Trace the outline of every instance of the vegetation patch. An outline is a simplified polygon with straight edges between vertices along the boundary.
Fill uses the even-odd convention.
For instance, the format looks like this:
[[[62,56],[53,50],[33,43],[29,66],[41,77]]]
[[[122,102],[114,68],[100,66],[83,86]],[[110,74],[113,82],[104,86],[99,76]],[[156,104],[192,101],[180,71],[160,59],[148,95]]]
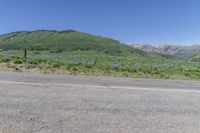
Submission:
[[[132,54],[120,55],[112,55],[98,52],[94,51],[71,51],[73,52],[64,51],[61,53],[53,53],[49,51],[28,51],[28,56],[26,60],[23,57],[23,50],[10,50],[1,52],[0,57],[0,64],[6,64],[7,69],[9,70],[21,72],[27,72],[48,73],[71,74],[98,75],[115,76],[135,77],[146,78],[151,78],[174,79],[191,79],[200,80],[200,67],[198,62],[190,61],[176,58],[174,62],[174,58],[156,56],[154,55],[148,56],[150,57],[141,58],[141,56],[132,56]]]

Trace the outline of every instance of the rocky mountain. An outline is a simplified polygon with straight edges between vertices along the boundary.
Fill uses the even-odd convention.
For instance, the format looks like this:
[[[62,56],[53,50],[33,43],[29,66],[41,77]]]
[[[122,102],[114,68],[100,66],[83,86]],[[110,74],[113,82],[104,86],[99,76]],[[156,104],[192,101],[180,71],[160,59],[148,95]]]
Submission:
[[[129,46],[140,49],[146,52],[157,53],[161,53],[159,49],[156,47],[152,45],[145,44],[143,45],[138,44],[134,44]]]
[[[175,45],[157,45],[137,44],[133,44],[129,46],[132,47],[140,49],[147,52],[156,53],[162,53],[166,54],[175,55],[179,57],[183,57],[186,58],[191,57],[197,54],[200,54],[200,45],[185,46]]]

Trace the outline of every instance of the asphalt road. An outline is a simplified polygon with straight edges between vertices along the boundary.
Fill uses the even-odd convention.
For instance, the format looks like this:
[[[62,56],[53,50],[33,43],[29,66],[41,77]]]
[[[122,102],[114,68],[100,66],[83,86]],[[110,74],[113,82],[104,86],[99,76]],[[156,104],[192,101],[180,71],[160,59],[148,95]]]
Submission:
[[[184,81],[149,80],[139,79],[113,78],[103,77],[72,76],[50,75],[18,74],[20,73],[8,73],[0,72],[0,132],[5,133],[200,133],[200,82]]]

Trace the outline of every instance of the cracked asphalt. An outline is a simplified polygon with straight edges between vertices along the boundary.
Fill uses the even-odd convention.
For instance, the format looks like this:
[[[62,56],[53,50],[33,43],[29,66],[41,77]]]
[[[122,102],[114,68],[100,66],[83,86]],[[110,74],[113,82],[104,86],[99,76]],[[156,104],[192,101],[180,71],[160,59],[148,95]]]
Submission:
[[[190,81],[178,81],[156,80],[134,79],[100,77],[78,76],[48,75],[41,75],[0,72],[0,132],[3,133],[95,133],[178,133],[200,133],[200,82]]]

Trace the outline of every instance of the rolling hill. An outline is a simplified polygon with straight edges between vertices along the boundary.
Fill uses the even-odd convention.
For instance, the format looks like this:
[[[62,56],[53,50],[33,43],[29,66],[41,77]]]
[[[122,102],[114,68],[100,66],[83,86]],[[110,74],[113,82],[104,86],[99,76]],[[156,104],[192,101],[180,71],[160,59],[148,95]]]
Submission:
[[[10,50],[11,49],[15,50],[18,49],[22,49],[26,48],[30,50],[51,50],[56,52],[65,51],[86,51],[90,50],[107,53],[110,54],[116,54],[135,53],[141,55],[145,55],[146,53],[138,49],[131,48],[131,49],[127,46],[123,44],[118,41],[108,38],[101,37],[85,33],[72,30],[61,31],[45,30],[39,30],[30,32],[29,31],[15,32],[3,35],[0,36],[0,49]]]

